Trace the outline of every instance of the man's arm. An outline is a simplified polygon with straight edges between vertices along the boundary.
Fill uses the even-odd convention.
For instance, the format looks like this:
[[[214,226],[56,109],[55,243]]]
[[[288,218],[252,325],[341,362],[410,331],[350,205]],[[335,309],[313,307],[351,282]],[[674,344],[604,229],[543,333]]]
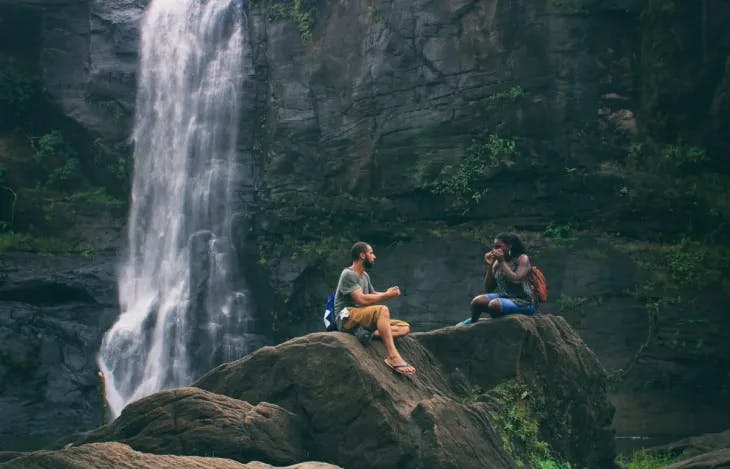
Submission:
[[[384,302],[391,298],[400,296],[400,290],[398,286],[388,288],[387,292],[376,292],[367,294],[363,293],[362,288],[358,288],[351,293],[351,297],[354,302],[359,305],[366,306],[372,305]]]

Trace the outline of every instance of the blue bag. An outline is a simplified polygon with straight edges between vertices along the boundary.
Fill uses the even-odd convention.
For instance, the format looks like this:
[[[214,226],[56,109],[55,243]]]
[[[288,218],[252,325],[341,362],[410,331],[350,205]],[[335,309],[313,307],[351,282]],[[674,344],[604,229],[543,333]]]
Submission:
[[[326,304],[323,318],[326,331],[334,331],[338,330],[335,320],[334,304],[335,296],[335,291],[328,296]]]

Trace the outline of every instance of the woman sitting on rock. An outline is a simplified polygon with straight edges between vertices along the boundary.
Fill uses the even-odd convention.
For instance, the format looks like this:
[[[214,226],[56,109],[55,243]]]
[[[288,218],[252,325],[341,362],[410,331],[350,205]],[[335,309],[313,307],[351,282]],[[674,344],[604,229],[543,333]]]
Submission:
[[[487,265],[487,271],[484,281],[484,289],[490,293],[479,295],[472,300],[470,306],[471,316],[458,324],[463,326],[475,323],[483,312],[488,312],[491,317],[498,317],[510,314],[518,314],[533,315],[536,310],[536,299],[529,280],[531,265],[523,243],[517,235],[510,233],[502,233],[497,235],[494,241],[493,249],[484,254],[484,258]]]

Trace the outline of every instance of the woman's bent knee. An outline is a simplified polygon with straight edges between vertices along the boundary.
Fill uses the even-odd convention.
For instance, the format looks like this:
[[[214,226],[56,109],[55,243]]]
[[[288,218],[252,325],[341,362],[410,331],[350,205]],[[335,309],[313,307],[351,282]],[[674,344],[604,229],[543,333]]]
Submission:
[[[474,297],[471,302],[471,305],[476,305],[483,306],[488,304],[488,300],[484,295],[481,295]]]

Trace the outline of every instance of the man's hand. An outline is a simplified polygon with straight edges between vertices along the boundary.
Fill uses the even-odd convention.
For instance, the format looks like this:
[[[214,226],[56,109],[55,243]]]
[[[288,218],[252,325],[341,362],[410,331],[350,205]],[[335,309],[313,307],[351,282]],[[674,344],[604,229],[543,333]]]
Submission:
[[[387,289],[386,293],[388,296],[390,298],[398,296],[400,296],[400,290],[398,286],[394,286]]]

